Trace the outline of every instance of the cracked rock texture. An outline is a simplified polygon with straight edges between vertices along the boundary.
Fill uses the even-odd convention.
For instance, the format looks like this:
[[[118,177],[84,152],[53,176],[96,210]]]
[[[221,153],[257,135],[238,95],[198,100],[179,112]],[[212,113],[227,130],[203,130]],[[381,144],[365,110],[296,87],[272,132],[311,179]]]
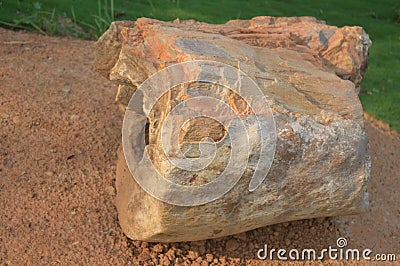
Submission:
[[[138,86],[151,75],[168,66],[181,62],[198,59],[214,60],[239,68],[255,81],[267,98],[275,119],[277,139],[275,156],[270,171],[261,186],[251,193],[247,190],[254,168],[250,161],[242,177],[232,190],[219,199],[203,205],[190,207],[171,205],[158,200],[145,192],[135,181],[130,173],[121,149],[117,169],[117,207],[121,226],[126,235],[133,239],[149,241],[185,241],[221,237],[280,222],[310,218],[354,214],[364,210],[368,205],[367,184],[370,172],[370,162],[367,137],[364,129],[363,112],[358,96],[359,87],[367,67],[368,51],[371,44],[367,34],[359,27],[336,28],[310,17],[292,18],[256,17],[250,20],[234,20],[222,25],[213,25],[192,21],[163,22],[145,18],[136,21],[114,22],[97,43],[96,69],[119,85],[116,98],[122,112]],[[217,177],[224,169],[229,159],[229,149],[223,147],[217,151],[216,160],[203,171],[189,178],[169,163],[162,151],[160,138],[162,125],[168,111],[179,103],[190,97],[190,90],[200,84],[189,84],[176,88],[161,97],[152,111],[148,121],[147,144],[151,159],[158,171],[167,178],[181,184],[192,186],[209,182]],[[213,120],[197,119],[187,124],[179,137],[183,150],[196,157],[196,150],[186,144],[198,141],[206,137],[223,144],[227,137],[224,128]],[[243,117],[252,115],[244,106],[243,100],[234,93],[211,87],[218,94]]]

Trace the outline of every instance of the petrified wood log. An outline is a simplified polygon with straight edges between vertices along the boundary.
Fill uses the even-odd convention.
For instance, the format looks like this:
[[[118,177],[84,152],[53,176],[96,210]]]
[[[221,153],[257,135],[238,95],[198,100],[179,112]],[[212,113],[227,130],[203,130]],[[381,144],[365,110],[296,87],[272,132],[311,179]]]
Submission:
[[[98,41],[95,67],[110,79],[118,83],[117,100],[123,112],[127,109],[124,123],[125,133],[131,137],[140,135],[140,129],[133,126],[136,109],[146,114],[146,127],[143,134],[143,143],[127,141],[128,147],[120,151],[116,179],[118,216],[123,230],[130,238],[148,241],[183,241],[213,238],[237,233],[271,224],[300,219],[353,214],[363,211],[368,205],[366,187],[370,172],[370,162],[367,137],[364,129],[363,112],[357,93],[367,66],[368,50],[371,44],[367,34],[359,27],[333,27],[309,17],[291,18],[256,17],[248,21],[234,20],[222,25],[213,25],[192,21],[164,22],[143,18],[133,22],[115,22]],[[185,65],[180,69],[187,75],[195,75],[193,81],[172,88],[155,100],[152,89],[141,84],[158,71],[182,62],[193,62],[190,60],[210,60],[233,67],[250,78],[265,97],[269,111],[259,115],[246,105],[253,100],[242,96],[240,88],[254,86],[244,82],[238,86],[238,91],[228,89],[220,84],[209,84],[198,81],[205,72],[194,65]],[[171,182],[188,187],[196,200],[196,189],[215,181],[215,192],[220,190],[218,179],[229,165],[234,148],[231,142],[236,132],[237,143],[246,143],[248,154],[241,148],[236,150],[236,160],[233,166],[239,169],[242,161],[246,163],[237,183],[227,178],[234,186],[223,195],[208,202],[180,204],[188,194],[175,194],[165,187],[159,199],[153,197],[151,189],[145,189],[140,185],[154,177],[151,171],[141,179],[131,174],[145,175],[142,161],[138,164],[132,163],[132,155],[127,149],[146,151],[149,159],[158,173]],[[210,113],[222,112],[221,105],[211,108],[212,102],[203,101],[191,106],[189,101],[200,95],[217,98],[226,103],[235,115],[245,120],[246,128],[252,127],[254,118],[261,118],[274,132],[266,136],[266,158],[258,153],[263,146],[262,138],[257,137],[257,130],[249,131],[247,140],[242,138],[229,113],[225,117],[228,124],[212,119]],[[170,160],[177,152],[162,141],[165,134],[176,137],[178,148],[187,158],[199,158],[203,152],[198,144],[205,138],[216,144],[214,159],[205,167],[194,171],[182,169]],[[181,106],[205,115],[182,123],[180,115],[172,114],[174,109]],[[149,106],[136,100],[129,101],[136,90],[140,90],[142,100],[156,103],[146,112]],[[254,185],[252,177],[258,168],[264,170],[266,177]],[[172,122],[183,126],[165,133],[163,125]],[[229,83],[234,77],[227,71],[219,77]]]

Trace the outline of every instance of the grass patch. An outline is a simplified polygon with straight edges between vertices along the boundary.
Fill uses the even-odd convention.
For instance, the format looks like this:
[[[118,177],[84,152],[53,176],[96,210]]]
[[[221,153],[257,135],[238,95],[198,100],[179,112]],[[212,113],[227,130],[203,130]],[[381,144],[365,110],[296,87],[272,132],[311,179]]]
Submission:
[[[41,1],[17,0],[0,0],[0,22],[4,27],[33,29],[43,34],[54,35],[66,35],[88,39],[96,39],[106,30],[110,22],[114,20],[134,20],[142,16],[165,20],[172,20],[178,17],[182,19],[194,19],[210,23],[223,23],[231,19],[247,19],[260,15],[283,16],[313,16],[325,21],[329,24],[338,26],[351,25],[360,25],[366,30],[373,42],[371,51],[369,69],[363,83],[364,90],[360,97],[365,111],[379,119],[388,123],[400,133],[400,2],[393,0],[356,0],[352,1],[338,0],[316,1],[298,1],[292,0],[284,1],[270,0],[266,1],[252,0],[243,1],[239,0],[222,0],[218,1],[206,0],[138,0],[134,1],[122,0],[117,1],[109,0],[45,0]]]

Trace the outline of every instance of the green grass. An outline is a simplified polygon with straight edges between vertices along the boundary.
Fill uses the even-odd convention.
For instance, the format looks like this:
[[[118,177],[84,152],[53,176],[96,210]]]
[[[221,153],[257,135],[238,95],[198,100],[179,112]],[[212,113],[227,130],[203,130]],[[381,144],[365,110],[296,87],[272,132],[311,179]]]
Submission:
[[[111,20],[134,20],[142,16],[166,20],[171,20],[177,17],[181,19],[194,19],[210,23],[223,23],[231,19],[247,19],[260,15],[283,16],[313,16],[326,21],[328,24],[340,26],[349,25],[360,25],[366,30],[373,42],[370,57],[369,69],[363,83],[363,92],[360,97],[364,108],[366,112],[390,124],[390,126],[400,132],[400,2],[395,0],[355,0],[299,1],[291,0],[287,1],[227,0],[138,0],[134,1],[122,0],[45,0],[41,1],[15,0],[0,0],[0,25],[11,28],[24,28],[33,29],[43,34],[56,35],[68,35],[80,38],[95,39],[106,29]]]

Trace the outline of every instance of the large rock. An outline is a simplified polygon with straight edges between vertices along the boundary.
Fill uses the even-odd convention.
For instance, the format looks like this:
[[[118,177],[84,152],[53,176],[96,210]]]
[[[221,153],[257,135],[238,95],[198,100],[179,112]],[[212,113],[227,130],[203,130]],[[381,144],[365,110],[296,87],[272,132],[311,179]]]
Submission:
[[[265,165],[266,178],[254,191],[248,188],[260,157],[261,141],[250,133],[248,162],[240,179],[230,191],[214,201],[196,206],[181,206],[158,200],[144,190],[133,177],[121,148],[117,169],[117,206],[121,227],[130,238],[148,241],[186,241],[218,237],[241,232],[270,224],[299,219],[354,214],[364,210],[368,204],[366,189],[370,171],[367,137],[364,130],[363,111],[357,95],[359,86],[367,66],[368,50],[371,42],[361,27],[333,27],[311,18],[287,18],[257,17],[247,21],[234,20],[222,25],[212,25],[191,21],[164,22],[143,18],[133,22],[114,22],[98,42],[95,66],[100,72],[119,84],[117,100],[124,112],[131,97],[138,87],[149,77],[158,71],[174,64],[191,60],[212,60],[238,68],[254,80],[266,97],[275,121],[276,135],[269,135],[270,139],[276,140],[276,151],[272,158],[262,160],[261,165]],[[160,97],[148,114],[145,145],[151,161],[159,173],[172,182],[193,188],[217,180],[229,163],[232,147],[228,144],[230,137],[226,127],[207,117],[190,120],[182,129],[170,134],[176,134],[181,149],[188,157],[200,157],[196,142],[208,137],[217,143],[216,155],[211,163],[204,169],[195,173],[183,170],[171,163],[168,159],[163,146],[163,124],[173,108],[193,97],[193,90],[222,99],[242,118],[250,124],[255,115],[239,95],[216,84],[207,86],[199,82],[192,82],[172,89]],[[146,108],[138,101],[129,103],[129,110]],[[142,91],[143,101],[151,100],[152,91]],[[207,106],[195,106],[202,112],[207,112]],[[270,119],[271,113],[264,113],[263,118]],[[168,197],[169,190],[165,189],[163,196]],[[170,193],[170,197],[180,197],[176,194]],[[175,115],[174,120],[178,123],[179,117]]]

